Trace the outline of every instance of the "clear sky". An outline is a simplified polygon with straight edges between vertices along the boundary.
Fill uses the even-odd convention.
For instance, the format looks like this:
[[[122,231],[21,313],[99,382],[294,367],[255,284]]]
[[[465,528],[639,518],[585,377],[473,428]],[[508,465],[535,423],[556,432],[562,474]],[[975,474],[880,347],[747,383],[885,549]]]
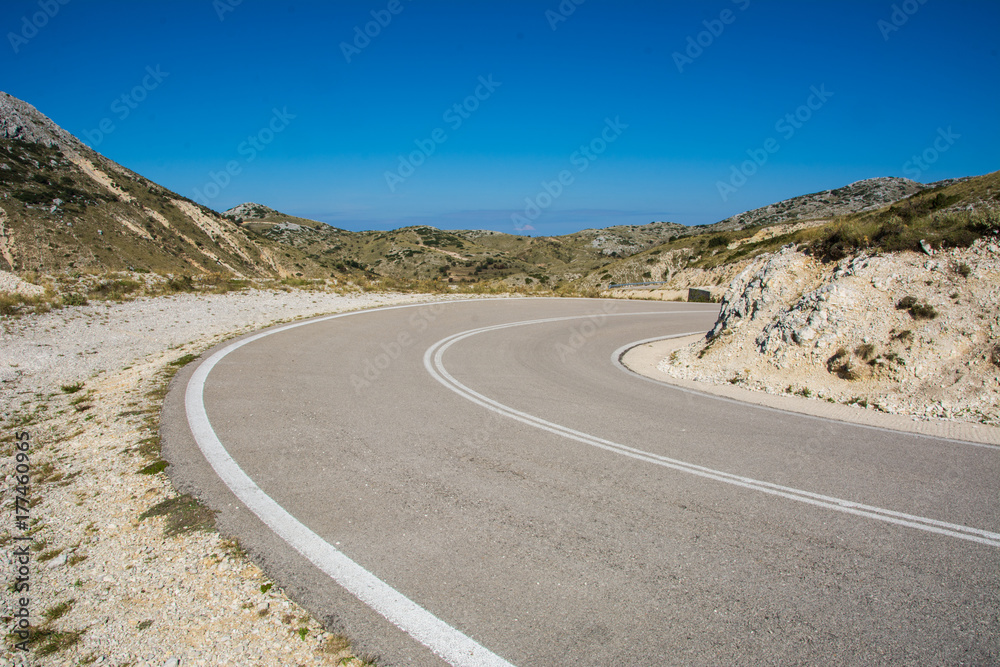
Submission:
[[[561,234],[584,228],[661,221],[702,224],[775,201],[876,176],[903,176],[924,182],[1000,170],[1000,3],[996,0],[815,1],[715,0],[708,2],[624,0],[340,0],[321,2],[249,0],[4,0],[0,9],[0,89],[29,102],[105,155],[163,185],[220,211],[247,200],[354,230],[429,224],[444,228],[488,228],[512,233]]]

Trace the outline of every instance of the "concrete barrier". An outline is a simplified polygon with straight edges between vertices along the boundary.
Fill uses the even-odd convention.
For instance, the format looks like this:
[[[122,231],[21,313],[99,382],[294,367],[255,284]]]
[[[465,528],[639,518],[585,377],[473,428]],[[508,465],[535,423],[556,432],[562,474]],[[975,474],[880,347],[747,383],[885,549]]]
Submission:
[[[688,291],[688,302],[696,302],[707,303],[712,302],[712,295],[709,289],[689,288]]]

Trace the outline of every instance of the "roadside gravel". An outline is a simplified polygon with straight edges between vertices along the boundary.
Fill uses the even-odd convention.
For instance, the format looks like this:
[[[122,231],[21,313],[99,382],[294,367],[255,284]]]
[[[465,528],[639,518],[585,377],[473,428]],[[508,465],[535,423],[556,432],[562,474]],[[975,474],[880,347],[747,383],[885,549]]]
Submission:
[[[164,384],[179,364],[224,339],[281,321],[334,312],[429,300],[430,295],[360,293],[344,295],[320,291],[250,291],[217,295],[188,294],[69,308],[0,321],[0,404],[4,426],[0,439],[0,469],[5,481],[0,496],[4,516],[0,536],[7,562],[1,611],[6,635],[25,597],[33,634],[30,653],[18,652],[9,638],[2,652],[3,665],[128,665],[164,667],[179,665],[359,665],[373,656],[353,657],[347,639],[330,633],[270,582],[236,545],[214,531],[182,526],[177,534],[168,534],[177,522],[198,523],[204,512],[178,495],[158,461],[158,418]],[[15,433],[29,433],[31,478],[29,521],[19,527],[15,522]],[[16,548],[30,543],[30,590],[14,595]]]

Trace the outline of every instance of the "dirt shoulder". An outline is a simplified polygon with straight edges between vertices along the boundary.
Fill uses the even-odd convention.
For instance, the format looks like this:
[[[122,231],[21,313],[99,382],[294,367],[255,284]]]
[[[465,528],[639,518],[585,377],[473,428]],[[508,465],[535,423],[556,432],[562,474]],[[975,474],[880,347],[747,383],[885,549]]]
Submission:
[[[774,409],[873,427],[1000,447],[1000,428],[988,425],[953,421],[920,419],[912,416],[887,414],[854,405],[845,405],[825,400],[750,389],[728,383],[721,384],[676,377],[662,371],[660,365],[675,352],[700,343],[705,337],[698,335],[640,344],[627,351],[621,358],[622,364],[630,370],[647,378],[686,390]]]
[[[221,295],[189,294],[69,308],[4,321],[0,339],[0,395],[4,428],[0,435],[0,465],[5,481],[0,494],[6,517],[0,536],[8,564],[0,614],[9,629],[25,608],[31,636],[29,653],[17,649],[18,636],[10,634],[1,654],[5,665],[302,665],[361,665],[374,656],[354,656],[348,639],[331,632],[287,596],[234,544],[215,531],[211,514],[173,488],[159,454],[159,413],[168,378],[201,352],[226,339],[280,321],[384,305],[427,301],[428,295],[394,294],[341,294],[319,291],[250,291]],[[27,551],[25,580],[16,581],[17,550]],[[17,464],[26,465],[31,480],[25,490]]]

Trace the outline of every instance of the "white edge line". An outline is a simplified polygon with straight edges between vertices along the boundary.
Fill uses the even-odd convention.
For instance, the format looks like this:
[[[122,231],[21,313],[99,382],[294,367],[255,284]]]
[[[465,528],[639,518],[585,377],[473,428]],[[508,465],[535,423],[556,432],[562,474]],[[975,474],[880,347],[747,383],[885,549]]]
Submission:
[[[239,466],[222,444],[210,423],[204,403],[204,385],[211,371],[224,357],[243,346],[270,335],[305,325],[359,314],[406,308],[425,307],[431,303],[460,303],[480,300],[471,299],[402,305],[337,314],[281,326],[235,342],[218,351],[199,365],[188,382],[185,393],[186,414],[195,441],[219,477],[234,494],[277,535],[350,593],[454,667],[515,667],[460,631],[447,624],[378,578],[331,545],[299,521],[265,493]]]
[[[675,470],[841,512],[865,517],[996,547],[1000,546],[1000,534],[985,530],[908,514],[744,477],[658,455],[583,433],[517,410],[476,392],[455,379],[443,365],[443,354],[455,343],[478,334],[518,326],[587,318],[593,315],[584,315],[508,323],[475,329],[454,334],[439,341],[426,350],[424,357],[425,370],[442,385],[470,401],[497,413],[542,430],[629,457],[670,468]],[[655,313],[623,313],[619,315],[675,314],[659,312]],[[658,339],[682,337],[693,333],[684,333]]]
[[[704,332],[695,332],[691,334],[662,336],[636,341],[622,346],[612,354],[612,362],[620,370],[636,378],[685,393],[719,401],[746,406],[762,410],[794,415],[809,419],[832,423],[841,424],[888,433],[899,434],[988,449],[1000,450],[1000,446],[968,440],[938,436],[932,434],[901,430],[883,426],[859,423],[843,419],[822,416],[754,403],[684,387],[643,375],[626,367],[621,360],[630,350],[641,345]]]

